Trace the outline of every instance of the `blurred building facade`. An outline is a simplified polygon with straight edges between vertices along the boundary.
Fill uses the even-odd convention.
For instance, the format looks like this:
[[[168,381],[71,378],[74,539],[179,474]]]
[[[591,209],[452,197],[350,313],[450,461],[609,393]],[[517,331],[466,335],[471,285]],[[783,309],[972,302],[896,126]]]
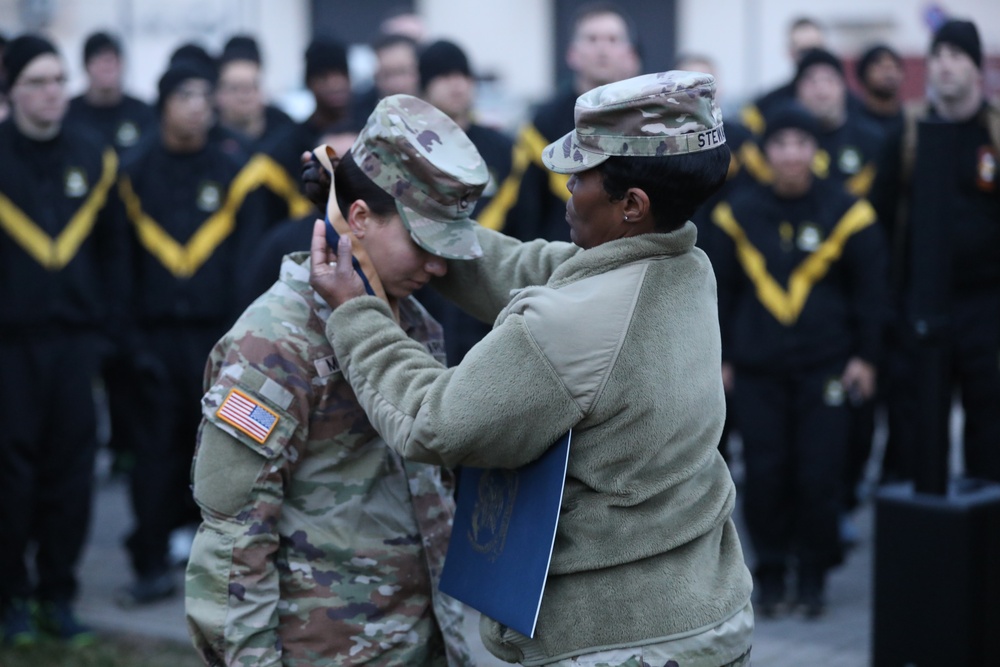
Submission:
[[[72,93],[82,89],[84,82],[80,53],[86,34],[105,28],[121,35],[127,54],[127,84],[136,95],[150,100],[169,53],[183,41],[195,41],[215,51],[234,33],[243,32],[258,36],[265,59],[265,90],[295,111],[295,93],[303,88],[303,50],[314,32],[329,32],[353,45],[351,63],[360,84],[371,73],[371,59],[364,46],[375,34],[380,18],[393,11],[411,8],[424,18],[427,39],[448,38],[466,49],[487,86],[503,91],[502,98],[484,97],[487,105],[499,100],[522,107],[547,97],[566,70],[562,62],[569,17],[583,0],[251,0],[0,0],[0,31],[9,36],[26,29],[42,30],[56,40],[70,64]],[[676,52],[700,52],[716,59],[725,98],[731,105],[790,78],[793,68],[786,53],[786,29],[797,16],[809,15],[827,26],[831,48],[849,60],[874,41],[884,41],[916,61],[924,55],[930,40],[929,22],[935,12],[974,20],[980,28],[985,53],[993,58],[987,71],[987,88],[993,95],[1000,91],[1000,3],[989,0],[949,0],[931,6],[924,0],[681,0],[618,0],[617,4],[635,16],[647,71],[669,68]]]

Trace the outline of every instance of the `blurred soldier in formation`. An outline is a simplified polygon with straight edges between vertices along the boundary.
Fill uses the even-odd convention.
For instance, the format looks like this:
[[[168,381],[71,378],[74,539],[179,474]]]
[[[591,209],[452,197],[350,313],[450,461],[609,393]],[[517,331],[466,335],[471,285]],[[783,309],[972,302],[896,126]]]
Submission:
[[[762,135],[765,128],[765,118],[775,108],[793,100],[796,94],[796,88],[794,79],[762,95],[741,110],[741,121],[752,133],[758,136]],[[793,66],[797,69],[802,56],[807,51],[814,48],[825,48],[826,38],[824,27],[817,20],[807,17],[801,17],[792,21],[788,29],[787,55]]]
[[[245,137],[251,154],[257,152],[275,136],[285,131],[295,123],[288,115],[276,107],[266,103],[261,90],[262,62],[260,51],[255,38],[245,35],[237,35],[228,40],[219,59],[219,78],[215,93],[215,101],[220,125]]]
[[[862,102],[860,109],[862,117],[879,125],[887,137],[902,130],[903,118],[901,89],[904,78],[903,62],[901,56],[888,46],[881,44],[869,47],[859,59],[856,66],[857,79],[861,86]]]
[[[123,56],[120,42],[108,33],[96,32],[89,36],[84,44],[83,59],[89,85],[85,92],[71,100],[66,118],[67,122],[86,126],[99,133],[104,141],[112,145],[119,154],[134,146],[155,126],[155,113],[149,105],[125,93],[123,87]]]
[[[131,346],[134,368],[134,407],[144,433],[138,440],[132,480],[132,500],[137,523],[127,542],[137,580],[120,595],[119,602],[126,606],[146,603],[171,595],[175,588],[168,561],[168,542],[171,530],[198,520],[188,484],[188,473],[200,416],[199,401],[205,358],[241,309],[235,287],[236,268],[263,231],[258,207],[249,194],[255,185],[247,171],[208,138],[212,119],[212,75],[191,60],[171,65],[159,81],[160,132],[156,142],[145,143],[123,163],[120,190],[131,228],[134,250],[130,305],[139,329]]]
[[[885,150],[886,159],[874,191],[875,202],[891,233],[893,253],[893,274],[898,310],[890,397],[891,441],[898,446],[895,453],[904,458],[896,467],[904,478],[914,474],[905,445],[916,440],[913,431],[917,409],[914,359],[918,342],[911,326],[917,294],[913,290],[913,273],[924,268],[909,265],[913,209],[911,179],[918,158],[934,161],[935,155],[924,153],[917,138],[918,121],[948,124],[954,132],[953,158],[958,168],[941,174],[954,192],[949,219],[939,221],[946,229],[945,263],[950,266],[950,275],[941,276],[950,306],[949,327],[943,332],[951,359],[951,380],[959,390],[964,412],[964,455],[966,476],[1000,481],[1000,322],[1000,188],[997,169],[1000,158],[1000,107],[986,99],[983,90],[983,55],[978,30],[972,22],[952,19],[939,28],[933,38],[927,62],[928,100],[907,111],[902,130],[891,139]]]
[[[271,145],[262,148],[284,168],[293,181],[297,182],[300,168],[300,155],[316,147],[322,134],[329,128],[351,119],[351,86],[346,45],[330,37],[316,37],[309,45],[305,53],[305,85],[313,95],[315,107],[311,115],[304,121],[295,125],[291,130],[275,137]]]
[[[185,64],[189,66],[194,66],[204,74],[214,90],[217,84],[219,75],[219,61],[202,46],[194,42],[185,42],[176,48],[172,53],[169,59],[169,66]],[[231,130],[217,122],[213,109],[208,141],[216,145],[224,152],[242,164],[250,158],[251,142],[242,134]]]
[[[83,61],[88,80],[88,86],[84,93],[72,99],[66,117],[67,125],[85,128],[98,135],[105,144],[110,145],[121,155],[155,133],[156,113],[149,105],[125,93],[123,87],[124,60],[120,42],[110,34],[96,31],[88,37],[84,44]],[[114,455],[112,466],[115,473],[126,473],[133,463],[135,437],[134,418],[130,401],[133,390],[127,360],[120,356],[121,350],[116,350],[115,354],[104,360],[102,372],[111,426],[111,438],[108,446]]]
[[[841,61],[829,51],[814,48],[802,55],[795,77],[795,96],[799,103],[817,118],[819,129],[818,139],[819,144],[813,168],[817,176],[829,179],[857,197],[867,196],[875,177],[876,165],[883,139],[880,129],[857,114],[849,114],[849,94]]]
[[[854,197],[867,197],[876,174],[876,166],[884,140],[884,134],[879,126],[867,120],[861,112],[849,112],[851,101],[841,61],[833,54],[822,49],[809,49],[801,57],[795,79],[795,98],[818,119],[818,145],[813,164],[813,174],[843,188]],[[846,456],[841,468],[843,475],[840,531],[845,547],[857,541],[857,531],[849,517],[859,502],[857,487],[871,452],[875,428],[875,407],[872,395],[863,395],[849,405],[850,426]]]
[[[224,47],[218,66],[219,75],[215,95],[215,103],[218,113],[218,123],[210,133],[210,137],[221,137],[221,132],[237,137],[248,160],[247,170],[264,191],[260,196],[266,225],[270,226],[291,216],[301,216],[313,213],[313,205],[300,193],[297,174],[289,174],[277,160],[284,160],[287,149],[282,142],[299,130],[297,126],[287,114],[270,104],[266,104],[261,91],[261,56],[256,40],[249,36],[238,35],[231,38]]]
[[[400,34],[385,34],[379,36],[372,45],[377,64],[372,87],[366,91],[356,96],[353,104],[352,117],[359,122],[363,122],[371,113],[382,98],[396,94],[419,95],[418,51],[419,45],[410,37]]]
[[[565,221],[565,204],[570,195],[567,189],[568,176],[551,173],[542,163],[540,156],[544,147],[574,128],[574,107],[578,96],[596,87],[635,76],[640,70],[636,29],[631,19],[615,4],[598,2],[581,6],[574,18],[572,35],[565,59],[573,75],[572,82],[539,108],[531,122],[521,129],[513,152],[511,176],[498,193],[499,205],[491,207],[479,219],[480,224],[523,240],[539,238],[569,241],[569,231]]]
[[[126,328],[119,290],[128,283],[125,240],[112,189],[118,173],[115,150],[81,128],[71,130],[63,124],[67,106],[65,65],[52,44],[39,36],[23,35],[8,43],[3,58],[12,107],[12,116],[0,125],[0,264],[4,308],[0,312],[0,353],[4,364],[0,385],[0,523],[3,527],[0,543],[2,642],[12,646],[35,643],[41,630],[78,645],[93,640],[93,634],[77,620],[71,607],[77,592],[76,569],[88,531],[97,433],[92,385],[109,342]],[[35,554],[31,568],[26,562],[29,553]]]
[[[797,576],[796,604],[811,618],[824,612],[826,572],[842,560],[839,532],[843,476],[850,424],[849,404],[872,397],[884,314],[887,309],[885,244],[871,204],[848,194],[834,179],[817,179],[810,168],[818,148],[819,124],[806,110],[791,102],[768,117],[762,145],[774,175],[770,185],[749,183],[735,190],[711,212],[713,221],[722,231],[713,259],[718,278],[719,314],[723,337],[723,378],[732,400],[743,441],[745,468],[744,512],[755,557],[756,611],[766,617],[778,613],[786,602],[786,579],[794,566]]]

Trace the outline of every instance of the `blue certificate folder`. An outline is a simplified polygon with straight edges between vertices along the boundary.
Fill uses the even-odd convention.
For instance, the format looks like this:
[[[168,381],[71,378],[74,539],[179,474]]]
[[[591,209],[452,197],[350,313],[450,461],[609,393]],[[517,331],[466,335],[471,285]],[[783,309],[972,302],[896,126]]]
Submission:
[[[440,583],[441,590],[489,617],[529,637],[533,638],[550,563],[565,482],[571,436],[570,430],[536,461],[515,470],[462,468],[455,519]]]

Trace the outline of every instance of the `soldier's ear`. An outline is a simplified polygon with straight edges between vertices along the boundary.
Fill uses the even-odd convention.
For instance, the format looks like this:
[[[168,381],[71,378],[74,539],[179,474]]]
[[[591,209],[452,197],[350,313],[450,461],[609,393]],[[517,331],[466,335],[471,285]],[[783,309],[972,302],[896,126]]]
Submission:
[[[633,187],[628,189],[622,202],[625,223],[633,226],[653,223],[650,201],[646,192],[640,188]]]
[[[371,210],[365,201],[359,199],[353,202],[349,209],[347,222],[354,236],[360,240],[364,238],[368,227],[372,220],[372,214]]]

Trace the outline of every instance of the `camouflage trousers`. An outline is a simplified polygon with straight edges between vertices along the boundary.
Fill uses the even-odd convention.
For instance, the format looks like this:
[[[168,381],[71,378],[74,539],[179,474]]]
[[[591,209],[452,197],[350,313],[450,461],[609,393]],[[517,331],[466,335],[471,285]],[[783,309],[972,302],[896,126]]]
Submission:
[[[676,647],[672,647],[669,643],[632,648],[603,651],[549,663],[544,667],[685,667],[685,664],[673,659],[672,655],[676,655]],[[717,667],[750,667],[750,649],[744,654],[732,661]]]

